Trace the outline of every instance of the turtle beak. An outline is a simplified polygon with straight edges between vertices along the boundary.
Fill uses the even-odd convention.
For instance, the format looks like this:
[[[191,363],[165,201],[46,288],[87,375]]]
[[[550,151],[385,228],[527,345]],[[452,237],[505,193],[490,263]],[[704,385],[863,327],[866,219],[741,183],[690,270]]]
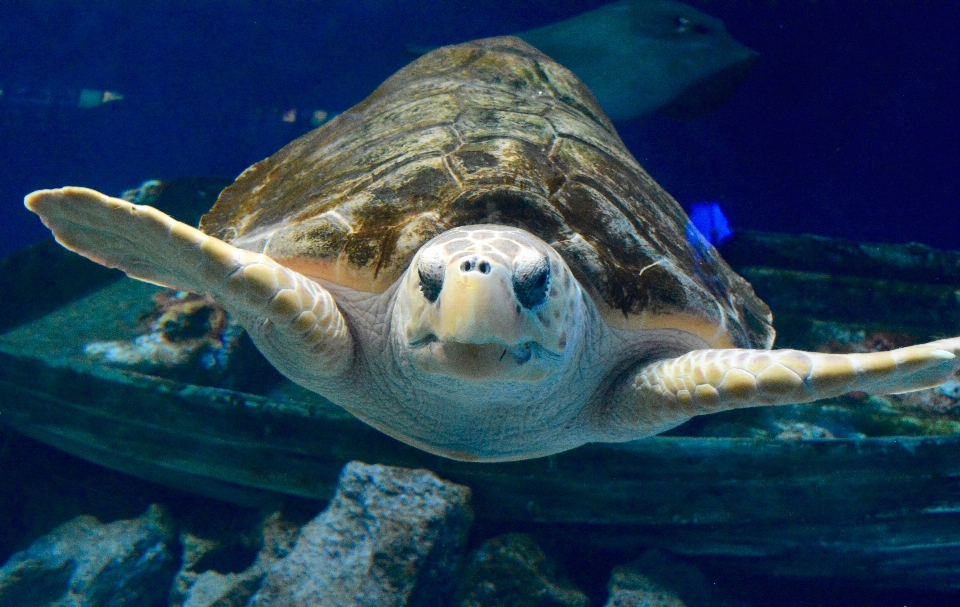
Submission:
[[[495,267],[481,259],[467,261],[449,270],[445,286],[437,302],[438,315],[432,325],[439,341],[453,341],[466,344],[477,344],[492,343],[508,345],[537,340],[538,336],[526,326],[523,315],[518,313],[516,301],[512,294],[511,277],[503,268]]]

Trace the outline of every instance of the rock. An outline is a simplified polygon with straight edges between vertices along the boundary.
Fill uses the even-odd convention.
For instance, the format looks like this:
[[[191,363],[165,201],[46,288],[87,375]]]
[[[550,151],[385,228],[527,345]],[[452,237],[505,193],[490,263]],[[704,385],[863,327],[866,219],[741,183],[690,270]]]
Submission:
[[[779,423],[778,426],[782,430],[775,438],[782,440],[801,440],[824,439],[831,439],[836,437],[828,430],[817,425],[805,422],[794,422],[792,423]]]
[[[299,533],[299,526],[286,519],[281,512],[275,512],[262,520],[256,531],[254,540],[258,550],[251,565],[239,572],[223,571],[230,568],[217,564],[218,557],[243,553],[245,546],[237,546],[238,541],[235,536],[216,540],[203,539],[188,533],[181,534],[181,541],[184,550],[181,569],[174,582],[171,604],[180,607],[240,607],[246,604],[260,586],[273,564],[290,553]],[[239,542],[244,544],[242,535]]]
[[[139,518],[104,524],[90,516],[80,516],[62,525],[39,539],[24,551],[14,554],[0,570],[0,607],[150,607],[166,605],[170,583],[176,571],[178,559],[174,549],[176,535],[169,517],[160,506],[152,506]]]
[[[185,382],[208,385],[231,385],[237,359],[241,356],[242,328],[229,319],[225,310],[215,302],[211,296],[166,289],[153,294],[153,307],[141,317],[137,336],[131,340],[95,341],[85,344],[84,353],[89,357],[109,365]]]
[[[351,462],[342,470],[337,491],[328,508],[303,528],[292,552],[273,566],[260,589],[250,602],[250,607],[440,606],[446,604],[461,550],[473,517],[469,504],[470,492],[468,488],[441,480],[431,472]]]
[[[591,603],[585,594],[557,576],[555,567],[532,538],[524,534],[507,534],[487,540],[472,556],[463,575],[454,605],[462,607],[585,607]]]
[[[690,607],[675,594],[672,590],[661,587],[640,572],[628,566],[618,566],[613,571],[609,587],[610,596],[604,607]]]
[[[711,586],[699,570],[689,564],[668,556],[657,550],[649,550],[634,562],[613,568],[609,585],[609,597],[605,607],[734,607],[738,605],[713,590]]]
[[[228,573],[224,574],[211,570],[197,575],[180,605],[184,607],[241,607],[246,604],[257,589],[265,574],[261,569],[253,573],[246,571],[239,574]]]

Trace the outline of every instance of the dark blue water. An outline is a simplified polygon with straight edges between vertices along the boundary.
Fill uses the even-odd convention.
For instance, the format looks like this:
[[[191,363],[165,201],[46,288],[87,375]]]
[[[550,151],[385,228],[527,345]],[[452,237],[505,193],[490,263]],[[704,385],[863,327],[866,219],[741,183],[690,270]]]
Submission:
[[[439,44],[522,30],[556,21],[602,4],[598,1],[546,0],[399,1],[183,2],[168,0],[146,3],[66,1],[0,3],[0,84],[7,92],[0,107],[0,255],[46,236],[37,219],[22,208],[22,195],[36,188],[73,184],[90,186],[115,195],[147,179],[199,175],[233,176],[310,128],[302,118],[304,108],[339,112],[361,100],[388,76],[411,59],[402,50],[406,43]],[[656,116],[618,125],[624,140],[641,162],[682,204],[719,199],[735,228],[804,232],[875,241],[914,241],[960,250],[960,45],[960,4],[948,2],[785,2],[755,1],[690,3],[724,20],[734,37],[761,53],[760,61],[733,99],[718,111],[689,123]],[[122,92],[125,100],[87,111],[56,103],[85,88]],[[11,104],[11,90],[49,99],[47,104]],[[288,108],[302,108],[299,122],[287,125],[277,118]]]
[[[182,1],[126,2],[121,0],[7,1],[0,3],[0,204],[0,257],[49,235],[34,216],[23,208],[22,197],[34,189],[72,184],[88,186],[115,195],[148,179],[202,175],[233,176],[308,130],[303,111],[341,112],[364,98],[387,77],[412,59],[404,53],[404,44],[442,44],[519,31],[556,21],[603,4],[596,0],[438,0]],[[916,241],[960,251],[960,3],[947,1],[689,1],[693,6],[723,19],[733,36],[760,53],[760,61],[728,104],[703,118],[685,122],[655,116],[616,125],[641,164],[687,208],[702,201],[719,201],[734,228],[813,233],[869,241]],[[731,581],[729,591],[756,605],[938,605],[957,598],[911,591],[886,592],[793,580]],[[81,89],[111,90],[124,94],[122,101],[83,111],[72,102]],[[292,107],[301,111],[295,123],[284,123],[279,117]],[[580,581],[589,588],[588,569]]]

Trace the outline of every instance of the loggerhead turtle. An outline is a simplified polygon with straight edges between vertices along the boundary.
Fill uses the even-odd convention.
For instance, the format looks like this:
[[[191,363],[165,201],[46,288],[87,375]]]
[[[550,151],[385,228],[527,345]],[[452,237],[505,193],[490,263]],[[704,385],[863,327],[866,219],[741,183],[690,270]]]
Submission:
[[[881,353],[836,355],[770,349],[774,337],[769,310],[709,246],[687,235],[687,218],[677,203],[635,162],[588,90],[568,71],[517,38],[494,38],[435,50],[395,74],[362,103],[247,170],[224,192],[196,230],[154,209],[75,187],[34,192],[25,199],[64,246],[137,279],[190,291],[210,293],[243,324],[262,353],[287,377],[337,403],[384,433],[431,452],[462,460],[499,461],[538,457],[592,442],[624,442],[662,432],[696,415],[734,408],[805,402],[854,390],[878,393],[907,391],[940,384],[957,368],[960,337]]]

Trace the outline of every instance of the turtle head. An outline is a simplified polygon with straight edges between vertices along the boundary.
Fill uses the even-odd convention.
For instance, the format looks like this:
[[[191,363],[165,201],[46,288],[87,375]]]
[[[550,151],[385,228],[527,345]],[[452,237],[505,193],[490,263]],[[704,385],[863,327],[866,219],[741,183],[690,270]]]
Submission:
[[[394,335],[402,351],[415,366],[428,373],[470,379],[541,381],[566,366],[582,337],[584,304],[580,288],[567,265],[551,246],[529,233],[517,228],[481,225],[452,229],[428,242],[419,250],[401,281],[396,301]]]

